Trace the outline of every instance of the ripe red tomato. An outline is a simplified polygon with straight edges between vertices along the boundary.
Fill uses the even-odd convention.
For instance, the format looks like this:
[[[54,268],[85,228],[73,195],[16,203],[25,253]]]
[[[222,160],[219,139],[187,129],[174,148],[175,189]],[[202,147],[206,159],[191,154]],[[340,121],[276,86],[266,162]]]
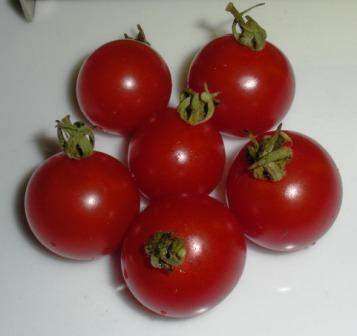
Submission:
[[[133,174],[139,188],[147,198],[156,198],[169,195],[179,194],[210,193],[216,186],[222,177],[225,161],[225,152],[222,138],[218,131],[208,122],[203,123],[193,126],[182,120],[176,110],[170,108],[147,121],[134,135],[129,145],[129,168]]]
[[[285,116],[293,100],[295,88],[293,72],[288,60],[281,51],[269,42],[262,43],[262,49],[258,50],[254,43],[251,47],[244,45],[237,41],[241,36],[236,37],[231,34],[217,38],[207,44],[196,56],[191,65],[188,77],[188,86],[196,91],[201,91],[206,83],[213,92],[220,92],[219,98],[220,102],[212,119],[219,130],[225,133],[238,136],[246,136],[247,130],[257,134],[268,130]],[[253,27],[262,35],[265,31],[260,31],[261,27],[257,28]],[[243,27],[242,31],[246,32]]]
[[[32,176],[27,187],[25,198],[26,215],[31,229],[40,242],[51,251],[64,257],[81,260],[89,260],[104,254],[108,254],[114,251],[120,244],[123,236],[130,223],[139,211],[139,198],[138,191],[127,169],[116,159],[104,153],[94,152],[88,156],[78,159],[68,157],[65,153],[60,153],[49,158],[38,168]]]
[[[137,300],[149,309],[160,315],[172,317],[190,317],[208,310],[224,299],[233,289],[240,277],[244,267],[246,251],[245,241],[235,218],[223,204],[205,195],[177,196],[154,202],[143,212],[137,218],[129,230],[124,240],[122,250],[122,269],[124,278],[128,287]]]
[[[107,132],[127,135],[134,131],[140,123],[155,112],[166,108],[170,97],[172,88],[171,77],[168,67],[160,55],[145,43],[131,39],[124,39],[107,43],[94,51],[84,63],[80,71],[77,82],[77,97],[81,110],[92,124]]]
[[[340,175],[333,161],[326,151],[316,142],[304,135],[290,131],[285,132],[292,140],[282,146],[290,152],[288,161],[283,163],[281,148],[277,150],[279,145],[275,147],[271,158],[275,156],[275,162],[269,164],[266,156],[266,163],[252,171],[252,162],[247,155],[248,148],[252,149],[252,143],[245,146],[238,155],[230,170],[227,185],[227,193],[229,206],[236,215],[247,237],[257,244],[266,248],[278,251],[295,251],[313,244],[330,228],[338,214],[342,197],[342,189]],[[277,181],[269,180],[269,173],[275,175]],[[284,173],[279,175],[279,171]]]

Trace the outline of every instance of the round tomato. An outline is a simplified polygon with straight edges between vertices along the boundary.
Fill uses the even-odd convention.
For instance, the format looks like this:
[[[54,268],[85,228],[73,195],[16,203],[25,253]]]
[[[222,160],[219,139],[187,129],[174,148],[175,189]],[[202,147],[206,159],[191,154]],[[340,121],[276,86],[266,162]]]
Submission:
[[[124,135],[130,134],[144,120],[157,111],[166,108],[170,97],[172,88],[171,77],[168,67],[160,55],[144,42],[132,39],[124,39],[110,42],[102,46],[92,53],[82,66],[77,81],[77,97],[81,110],[91,123],[104,131]]]
[[[59,153],[46,160],[33,174],[27,187],[25,198],[26,215],[31,229],[40,242],[50,250],[59,255],[73,259],[84,260],[89,260],[101,255],[110,253],[117,249],[128,226],[139,211],[139,197],[137,189],[128,171],[119,161],[108,155],[100,152],[90,153],[85,146],[90,144],[85,142],[82,138],[75,148],[71,147],[73,138],[65,146],[66,153]],[[67,130],[75,125],[80,127],[79,133],[85,129],[79,123],[71,124],[66,123]],[[80,157],[86,152],[87,157]]]
[[[242,149],[235,160],[230,170],[227,185],[227,192],[229,207],[236,215],[247,237],[260,246],[277,251],[295,251],[313,244],[330,228],[338,214],[342,197],[342,189],[340,175],[333,161],[326,151],[316,142],[304,135],[292,131],[282,132],[278,131],[273,135],[268,133],[251,142]]]
[[[220,93],[219,98],[220,102],[213,117],[213,121],[219,130],[228,134],[239,136],[246,136],[246,130],[258,134],[268,130],[285,116],[293,100],[295,88],[293,72],[288,60],[280,50],[270,43],[265,41],[266,35],[264,30],[254,21],[249,17],[245,20],[241,14],[233,11],[235,16],[240,22],[242,33],[236,33],[220,37],[207,44],[196,56],[191,65],[188,77],[188,86],[196,91],[202,90],[206,82],[209,88]],[[231,11],[232,7],[226,7]]]
[[[223,141],[219,132],[207,121],[193,126],[181,119],[179,113],[175,110],[171,108],[147,121],[134,135],[129,144],[129,168],[133,174],[139,188],[147,198],[156,198],[169,195],[178,194],[210,193],[216,186],[222,177],[225,161],[225,153]]]
[[[124,278],[129,289],[139,302],[149,309],[160,315],[172,317],[190,317],[208,310],[224,299],[231,291],[239,280],[244,267],[246,251],[245,241],[234,215],[221,203],[205,195],[196,195],[192,196],[177,196],[154,202],[143,212],[137,218],[129,230],[124,240],[122,250],[122,269]]]

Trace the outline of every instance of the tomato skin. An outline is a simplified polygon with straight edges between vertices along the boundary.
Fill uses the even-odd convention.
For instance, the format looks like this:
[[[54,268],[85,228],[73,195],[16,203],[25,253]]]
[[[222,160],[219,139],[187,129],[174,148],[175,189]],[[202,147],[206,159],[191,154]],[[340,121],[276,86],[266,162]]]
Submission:
[[[222,138],[218,131],[208,122],[192,126],[183,121],[176,110],[171,108],[151,119],[135,133],[129,145],[129,167],[133,174],[142,193],[149,198],[157,198],[170,195],[182,194],[209,193],[216,187],[222,177],[225,161],[225,152]]]
[[[190,317],[206,311],[216,305],[228,295],[240,278],[244,267],[246,251],[245,239],[233,214],[221,203],[205,195],[171,197],[153,203],[137,217],[124,239],[122,251],[122,269],[124,278],[128,287],[137,300],[149,309],[158,314],[171,317]],[[168,231],[183,239],[186,247],[186,258],[182,265],[175,267],[172,272],[151,267],[149,257],[145,254],[144,246],[150,237],[157,231]]]
[[[285,116],[293,100],[295,89],[295,84],[293,72],[288,60],[278,48],[267,41],[263,51],[253,51],[247,47],[240,45],[231,34],[217,38],[205,46],[196,56],[191,65],[188,77],[188,86],[198,92],[202,91],[206,82],[211,92],[220,92],[218,98],[220,102],[212,119],[219,130],[225,133],[238,136],[246,136],[247,129],[257,135],[270,129]]]
[[[91,123],[105,131],[123,135],[127,135],[134,131],[138,125],[157,111],[166,108],[171,94],[172,85],[170,71],[164,60],[150,47],[140,42],[133,40],[116,40],[108,43],[95,50],[83,64],[77,80],[77,97],[81,110]]]
[[[297,132],[285,131],[292,139],[293,158],[286,164],[286,174],[281,181],[275,182],[255,179],[248,170],[250,164],[247,159],[246,152],[247,145],[240,151],[230,170],[227,183],[227,196],[230,209],[235,213],[247,237],[255,243],[271,250],[288,252],[298,250],[312,245],[330,228],[338,214],[342,199],[342,183],[337,167],[327,152],[314,140]]]
[[[100,152],[95,152],[90,156],[79,160],[71,159],[62,153],[53,156],[46,160],[33,174],[27,187],[25,198],[25,205],[26,215],[31,229],[40,242],[51,251],[61,256],[73,259],[84,260],[90,260],[96,257],[113,252],[120,244],[127,227],[139,211],[139,197],[137,189],[128,171],[119,161],[108,155]]]

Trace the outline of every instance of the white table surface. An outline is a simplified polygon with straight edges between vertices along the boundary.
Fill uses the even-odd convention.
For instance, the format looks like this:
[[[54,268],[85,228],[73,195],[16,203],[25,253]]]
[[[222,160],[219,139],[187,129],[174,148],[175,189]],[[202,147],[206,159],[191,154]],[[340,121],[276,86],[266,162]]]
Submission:
[[[285,128],[301,131],[317,139],[331,154],[340,168],[344,184],[343,206],[334,227],[312,248],[291,255],[275,255],[250,246],[244,275],[239,284],[229,297],[213,310],[197,318],[186,320],[167,320],[145,313],[118,284],[117,259],[106,257],[94,262],[81,263],[60,260],[47,253],[32,237],[26,225],[22,205],[25,182],[35,166],[54,151],[54,120],[68,113],[78,117],[78,110],[74,98],[74,82],[80,63],[92,50],[105,42],[121,36],[122,32],[131,32],[137,22],[143,25],[152,44],[165,58],[172,70],[174,85],[172,104],[176,103],[178,88],[182,86],[185,71],[194,52],[213,37],[229,31],[231,18],[224,12],[225,0],[188,0],[48,1],[38,1],[34,23],[29,24],[24,21],[10,1],[2,0],[0,4],[0,155],[0,335],[7,336],[68,336],[150,335],[161,336],[183,335],[316,336],[357,336],[357,150],[355,140],[357,128],[357,1],[328,0],[268,1],[268,6],[255,10],[254,15],[267,29],[270,41],[279,46],[289,57],[295,70],[297,87],[294,103],[285,121]],[[123,159],[124,140],[113,136],[97,135],[97,148]],[[242,145],[242,141],[225,139],[227,153],[230,160]],[[254,0],[243,0],[240,8],[255,4]]]

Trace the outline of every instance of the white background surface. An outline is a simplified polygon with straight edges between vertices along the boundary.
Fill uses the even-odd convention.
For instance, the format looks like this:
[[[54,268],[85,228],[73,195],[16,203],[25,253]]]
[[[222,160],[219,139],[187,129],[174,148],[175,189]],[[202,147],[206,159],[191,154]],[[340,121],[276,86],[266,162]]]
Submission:
[[[124,289],[118,291],[117,259],[108,257],[94,262],[80,263],[61,260],[51,255],[38,245],[29,233],[24,218],[22,200],[26,180],[36,165],[53,152],[54,120],[68,113],[78,117],[77,107],[74,101],[74,81],[79,65],[85,56],[104,42],[120,37],[123,32],[131,32],[137,22],[143,25],[152,44],[163,56],[171,68],[175,87],[171,103],[177,102],[177,90],[182,85],[185,72],[194,52],[215,36],[229,31],[231,19],[224,11],[225,0],[184,0],[52,1],[38,1],[34,23],[28,24],[17,13],[10,1],[2,0],[0,4],[0,156],[0,335],[52,336],[171,335],[328,336],[357,336],[357,223],[357,149],[354,141],[357,128],[357,1],[293,0],[268,1],[268,5],[255,11],[253,16],[267,29],[270,41],[280,47],[291,60],[296,75],[297,89],[294,103],[285,121],[285,128],[300,131],[313,137],[325,146],[339,166],[344,184],[344,201],[338,220],[328,234],[312,248],[291,255],[278,255],[250,247],[244,277],[230,296],[212,311],[191,320],[166,320],[146,313],[137,306]],[[123,140],[112,136],[98,135],[97,148],[124,159]],[[232,157],[244,142],[225,138],[228,157]],[[239,6],[243,9],[256,2],[245,0]]]

